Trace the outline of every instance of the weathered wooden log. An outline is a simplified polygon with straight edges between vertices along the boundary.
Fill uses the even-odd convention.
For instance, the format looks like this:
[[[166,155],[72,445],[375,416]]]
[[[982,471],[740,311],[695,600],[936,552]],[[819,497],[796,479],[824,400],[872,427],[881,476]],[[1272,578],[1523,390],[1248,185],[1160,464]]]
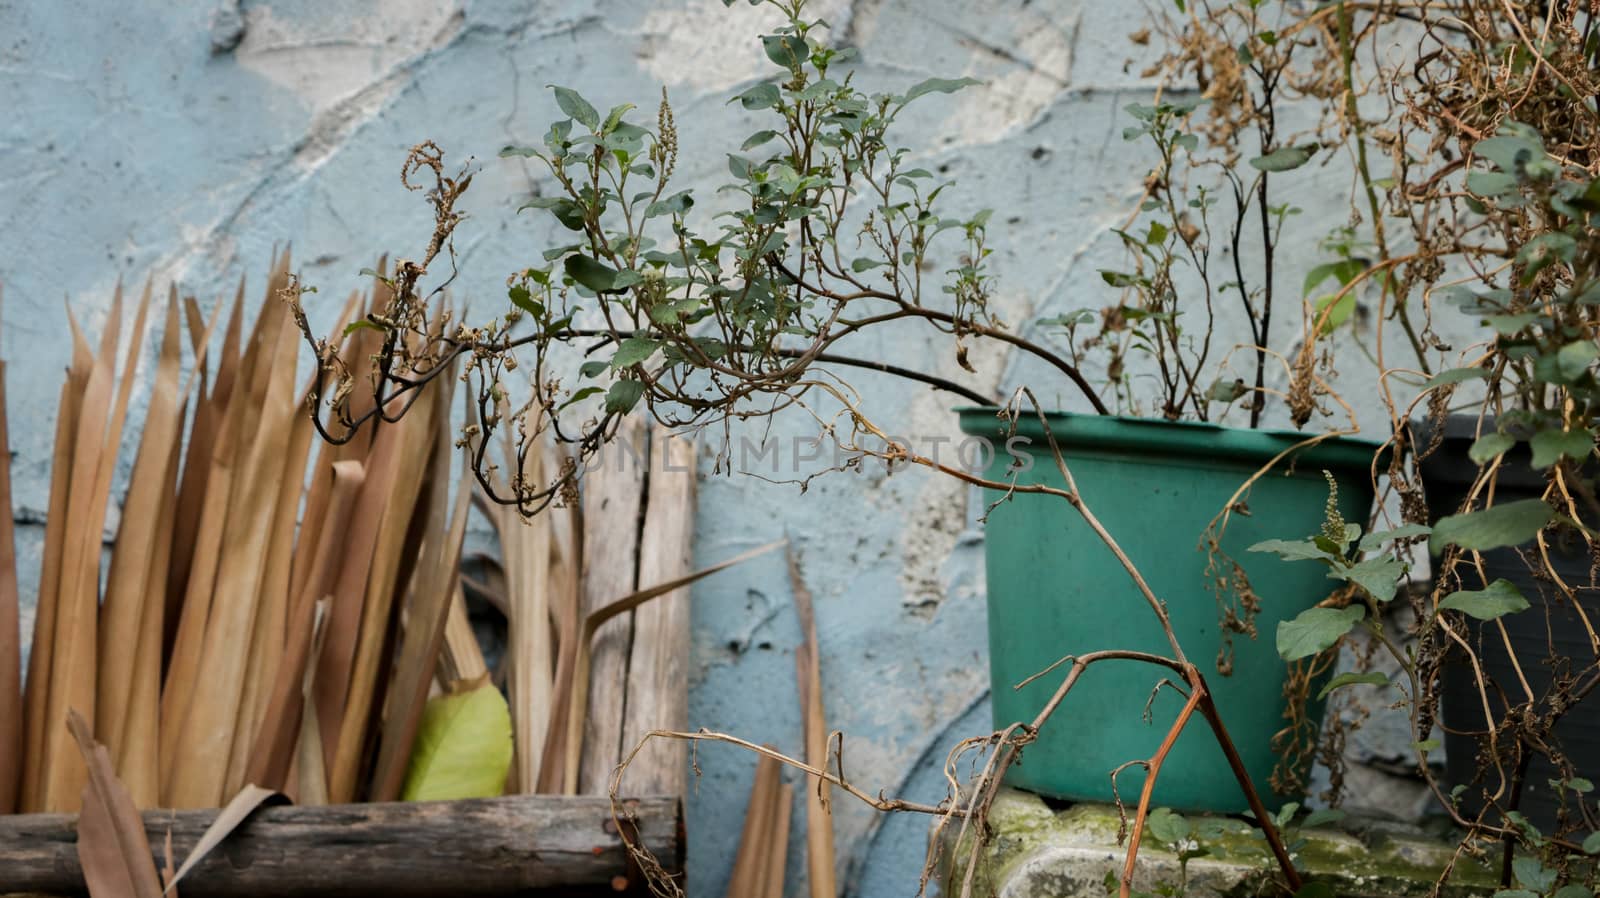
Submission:
[[[607,798],[530,795],[476,800],[264,808],[247,820],[178,884],[183,898],[307,898],[329,896],[404,898],[411,896],[505,896],[533,894],[598,895],[645,887],[629,878],[631,868]],[[55,814],[0,816],[0,894],[83,895],[84,883],[76,851],[75,816]],[[679,799],[662,797],[628,800],[637,820],[636,838],[668,869],[681,869],[684,848]],[[217,810],[145,811],[145,824],[158,866],[162,865],[169,831],[177,865],[217,815]]]

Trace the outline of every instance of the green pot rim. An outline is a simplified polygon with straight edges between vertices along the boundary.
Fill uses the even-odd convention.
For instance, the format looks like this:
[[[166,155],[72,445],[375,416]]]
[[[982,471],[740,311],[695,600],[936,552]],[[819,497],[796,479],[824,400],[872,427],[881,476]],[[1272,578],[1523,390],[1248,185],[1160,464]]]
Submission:
[[[1052,436],[1063,450],[1080,449],[1124,452],[1145,455],[1196,456],[1262,464],[1313,435],[1295,431],[1239,428],[1209,423],[1065,412],[1045,412]],[[1333,437],[1294,453],[1293,462],[1312,472],[1322,468],[1368,472],[1382,443],[1356,437]],[[1036,414],[1020,415],[1014,431],[998,416],[999,406],[966,406],[956,408],[962,431],[970,435],[1003,439],[1013,434],[1037,441],[1030,451],[1046,455],[1044,428]]]

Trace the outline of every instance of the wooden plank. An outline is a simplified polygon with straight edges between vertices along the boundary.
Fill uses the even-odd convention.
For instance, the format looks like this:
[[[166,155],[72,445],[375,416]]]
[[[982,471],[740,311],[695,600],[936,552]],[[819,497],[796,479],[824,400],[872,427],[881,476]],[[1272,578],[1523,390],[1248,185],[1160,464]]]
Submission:
[[[630,751],[652,730],[688,730],[687,685],[690,644],[690,590],[686,586],[636,608],[627,683],[626,714],[622,745],[624,752]],[[691,441],[661,431],[652,438],[645,517],[640,546],[638,583],[643,588],[681,578],[692,571],[695,498],[695,452]],[[655,794],[686,794],[688,785],[687,743],[677,740],[655,740],[636,755],[626,774],[625,788]]]
[[[583,610],[584,616],[636,591],[639,526],[647,452],[643,422],[627,416],[620,422],[615,438],[597,458],[604,460],[593,470],[587,472],[583,484]],[[623,751],[622,734],[626,703],[625,688],[633,631],[633,613],[626,613],[608,622],[594,633],[586,708],[581,731],[581,751],[568,751],[568,767],[578,766],[576,789],[581,794],[605,794]]]
[[[611,893],[613,879],[627,873],[627,859],[607,797],[519,796],[462,801],[263,808],[250,818],[182,880],[183,898],[300,898],[373,895],[386,898],[504,896],[545,889],[565,895]],[[0,818],[0,845],[6,846],[5,863],[0,869],[0,892],[83,894],[82,875],[75,849],[75,818],[67,815],[20,815]],[[669,869],[682,869],[683,843],[679,803],[675,796],[628,800],[638,820],[638,841]],[[147,834],[159,864],[169,830],[175,855],[184,857],[219,812],[158,810],[144,813]]]

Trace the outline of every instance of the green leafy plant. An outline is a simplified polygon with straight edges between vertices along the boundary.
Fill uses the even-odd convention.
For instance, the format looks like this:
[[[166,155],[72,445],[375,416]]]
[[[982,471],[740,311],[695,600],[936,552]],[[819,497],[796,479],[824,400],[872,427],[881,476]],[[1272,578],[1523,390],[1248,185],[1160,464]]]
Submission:
[[[727,182],[710,196],[677,188],[678,123],[664,94],[650,115],[627,103],[602,112],[573,88],[552,87],[561,114],[539,145],[503,151],[533,161],[549,178],[523,208],[552,217],[567,236],[509,278],[506,308],[484,324],[430,327],[427,306],[449,277],[424,290],[428,270],[448,259],[470,173],[447,174],[438,146],[419,144],[405,165],[407,186],[425,190],[435,221],[425,253],[384,279],[389,302],[339,339],[317,339],[298,318],[321,363],[317,426],[329,440],[349,440],[368,421],[397,419],[430,381],[459,363],[476,391],[478,415],[460,439],[490,497],[530,515],[571,498],[573,482],[627,415],[646,415],[672,429],[724,427],[786,411],[810,415],[851,466],[871,457],[922,465],[986,488],[1053,495],[1070,503],[1122,561],[1172,643],[1171,657],[1138,656],[1182,676],[1190,700],[1167,741],[1197,712],[1228,745],[1202,676],[1170,632],[1163,603],[1078,496],[1065,462],[1054,454],[1069,488],[993,482],[912,452],[874,423],[870,402],[841,373],[853,369],[897,374],[982,404],[997,398],[924,370],[842,353],[852,335],[889,326],[925,327],[944,335],[954,366],[971,372],[970,345],[987,339],[1040,359],[1095,410],[1215,421],[1238,409],[1262,425],[1276,402],[1295,425],[1359,415],[1333,389],[1336,353],[1370,359],[1398,450],[1409,449],[1403,423],[1419,407],[1435,418],[1461,408],[1495,415],[1474,451],[1484,475],[1460,511],[1428,527],[1412,451],[1388,454],[1386,488],[1402,508],[1399,522],[1354,524],[1331,512],[1320,534],[1283,534],[1255,549],[1328,569],[1331,599],[1280,627],[1276,644],[1288,662],[1327,657],[1350,632],[1369,632],[1399,664],[1419,768],[1470,844],[1491,840],[1572,855],[1596,850],[1572,835],[1592,817],[1578,789],[1567,832],[1535,837],[1510,808],[1497,819],[1469,819],[1430,771],[1440,661],[1471,621],[1494,621],[1532,606],[1510,583],[1466,576],[1476,554],[1497,547],[1541,548],[1558,529],[1594,545],[1595,493],[1585,464],[1593,457],[1600,269],[1600,139],[1595,16],[1567,7],[1476,0],[1299,6],[1251,0],[1186,2],[1156,23],[1169,48],[1152,73],[1199,88],[1131,107],[1127,137],[1155,150],[1141,208],[1117,234],[1129,261],[1100,275],[1118,301],[1050,317],[1053,340],[1031,340],[993,315],[989,212],[947,209],[947,184],[897,138],[905,108],[970,86],[970,79],[931,79],[881,92],[857,85],[848,48],[834,47],[800,0],[770,0],[786,22],[760,40],[771,75],[729,100],[764,123],[726,155]],[[1055,701],[1041,718],[964,746],[990,755],[981,782],[942,808],[981,844],[983,814],[1004,770],[1089,663],[1130,654],[1107,651],[1072,659]],[[1349,166],[1348,216],[1332,227],[1304,216],[1279,188],[1334,163]],[[1492,502],[1494,479],[1509,450],[1525,442],[1551,489],[1536,502]],[[1285,234],[1311,226],[1319,250],[1293,297],[1281,287]],[[1548,717],[1518,712],[1487,723],[1503,744],[1545,745]],[[551,438],[571,449],[570,462],[540,479],[519,465]],[[1399,588],[1424,540],[1437,558],[1433,594]],[[1128,895],[1139,832],[1177,825],[1150,812],[1143,796],[1119,890]],[[1544,705],[1580,698],[1600,682],[1588,661]],[[1292,892],[1300,885],[1277,833],[1286,822],[1258,811]],[[1384,613],[1404,597],[1417,622],[1403,640],[1386,632]],[[497,431],[511,439],[514,470],[496,472],[485,451]],[[1453,306],[1466,315],[1467,348],[1433,317]],[[1284,105],[1309,103],[1320,119],[1291,134]],[[1389,678],[1356,670],[1333,678],[1324,692]],[[1013,419],[1038,405],[1026,387],[1004,404]],[[1301,311],[1298,329],[1281,326],[1287,296]],[[1238,341],[1218,329],[1228,314],[1245,323]],[[1388,51],[1403,42],[1415,52],[1402,64]],[[530,388],[513,401],[512,373]],[[1161,756],[1142,762],[1153,781]]]

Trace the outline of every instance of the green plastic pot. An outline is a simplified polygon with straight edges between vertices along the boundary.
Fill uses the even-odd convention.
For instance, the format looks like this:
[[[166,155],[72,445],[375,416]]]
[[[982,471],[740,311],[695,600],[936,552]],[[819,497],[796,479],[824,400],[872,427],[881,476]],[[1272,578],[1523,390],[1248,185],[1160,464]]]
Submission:
[[[1319,564],[1284,562],[1274,555],[1246,551],[1260,540],[1311,536],[1321,528],[1328,492],[1323,469],[1338,481],[1340,513],[1349,521],[1365,522],[1372,500],[1369,472],[1377,445],[1341,437],[1299,451],[1253,485],[1243,499],[1249,514],[1234,513],[1220,545],[1245,570],[1260,601],[1256,638],[1234,636],[1232,675],[1221,676],[1214,663],[1221,645],[1220,610],[1201,539],[1211,521],[1246,480],[1271,459],[1305,439],[1304,434],[1127,418],[1056,413],[1047,420],[1085,501],[1167,605],[1173,627],[1188,657],[1202,668],[1227,728],[1258,792],[1271,808],[1298,796],[1276,795],[1268,783],[1281,751],[1273,748],[1273,736],[1285,728],[1287,667],[1275,650],[1276,625],[1323,600],[1336,585]],[[1066,668],[1016,690],[1015,686],[1064,657],[1108,648],[1171,654],[1156,618],[1119,562],[1066,501],[1049,495],[1013,494],[988,512],[986,542],[989,646],[995,728],[1033,720],[1059,685]],[[1151,692],[1170,672],[1138,662],[1113,660],[1091,666],[1006,776],[1010,785],[1062,799],[1110,801],[1112,769],[1153,755],[1185,700],[1172,689]],[[1188,811],[1241,812],[1247,803],[1205,721],[1196,714],[1165,761],[1153,793],[1154,804]],[[1023,457],[1032,461],[1017,481],[1065,487],[1037,416],[1023,416],[1013,434],[992,408],[959,409],[962,430],[994,447],[985,475],[1003,482]],[[1146,774],[1134,765],[1118,775],[1117,789],[1127,801],[1137,800]],[[1320,720],[1321,704],[1313,702],[1310,720]]]

